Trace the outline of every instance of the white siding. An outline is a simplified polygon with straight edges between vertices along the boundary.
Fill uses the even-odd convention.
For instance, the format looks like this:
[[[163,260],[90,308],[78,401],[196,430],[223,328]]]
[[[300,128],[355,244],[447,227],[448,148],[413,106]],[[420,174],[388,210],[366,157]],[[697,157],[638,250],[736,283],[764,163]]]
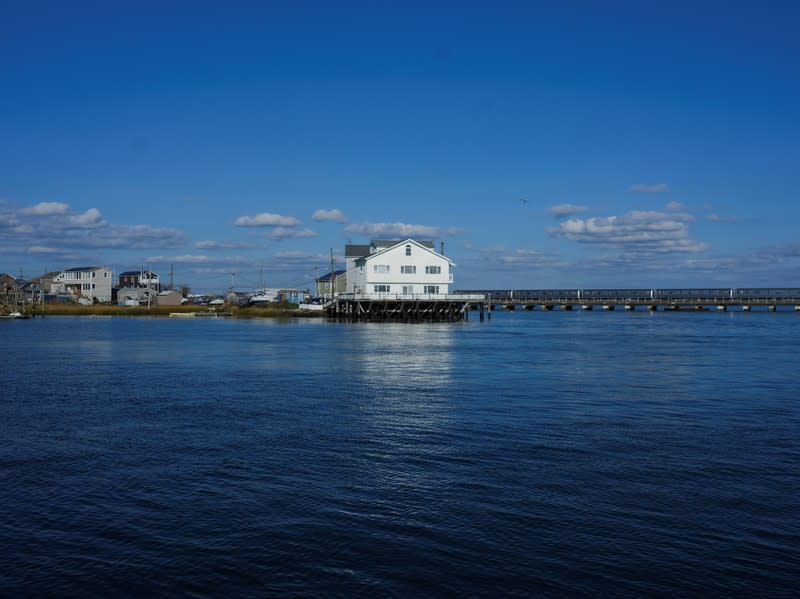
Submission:
[[[358,262],[358,265],[364,264],[362,273],[357,265],[355,270],[358,282],[354,281],[354,292],[404,294],[419,294],[436,292],[430,289],[438,287],[438,294],[447,294],[452,283],[451,260],[411,240],[407,240],[396,245],[389,249],[369,256]],[[410,249],[410,255],[407,254],[407,245]]]
[[[110,269],[102,267],[91,268],[91,269],[76,271],[67,271],[63,272],[56,277],[55,282],[61,284],[74,290],[78,293],[80,297],[90,300],[96,299],[101,302],[106,302],[111,300],[112,288],[112,277]]]

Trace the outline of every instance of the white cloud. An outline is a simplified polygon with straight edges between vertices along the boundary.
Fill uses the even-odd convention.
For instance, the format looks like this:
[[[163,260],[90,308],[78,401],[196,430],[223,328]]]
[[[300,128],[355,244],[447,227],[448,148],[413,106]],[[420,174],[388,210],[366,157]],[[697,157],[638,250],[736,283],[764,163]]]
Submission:
[[[290,261],[298,261],[305,262],[309,261],[326,263],[326,261],[329,261],[329,256],[323,253],[315,253],[299,251],[286,251],[274,253],[274,257],[281,260]]]
[[[52,247],[42,246],[35,245],[30,247],[28,251],[32,254],[53,254],[60,253],[60,250]]]
[[[261,213],[254,216],[241,216],[234,221],[234,225],[242,227],[265,227],[270,226],[293,227],[303,224],[299,220],[294,217],[270,213]]]
[[[181,247],[186,245],[185,237],[179,229],[165,227],[161,228],[145,225],[133,225],[131,226],[114,226],[99,233],[95,232],[84,238],[89,240],[89,246],[94,247],[125,248],[140,249]]]
[[[102,218],[100,211],[95,208],[90,208],[83,214],[70,217],[70,222],[75,225],[81,227],[101,227],[106,225],[106,223]]]
[[[316,221],[333,221],[339,223],[343,223],[348,220],[342,211],[338,209],[324,210],[326,209],[318,209],[312,214],[312,219]]]
[[[69,210],[68,204],[60,202],[42,202],[29,208],[22,210],[21,214],[37,216],[46,216],[66,214]]]
[[[687,207],[683,204],[676,201],[672,201],[665,205],[665,210],[672,212],[682,211],[686,211]]]
[[[98,209],[91,208],[80,214],[71,213],[67,204],[59,202],[43,202],[27,208],[5,208],[0,217],[1,241],[14,242],[23,247],[53,248],[57,247],[72,251],[84,249],[119,249],[180,247],[186,244],[182,231],[172,228],[159,228],[146,225],[121,226],[108,224]]]
[[[556,252],[534,249],[516,249],[513,253],[499,256],[500,262],[506,265],[533,267],[546,267],[553,266],[553,261],[558,256]]]
[[[587,219],[570,219],[560,223],[558,227],[548,228],[548,233],[553,237],[584,243],[644,252],[699,252],[708,248],[707,244],[689,239],[688,223],[695,219],[687,214],[650,211],[634,211],[621,216],[600,217]]]
[[[559,218],[575,214],[586,212],[589,207],[566,203],[552,206],[547,209],[548,212]]]
[[[431,226],[400,223],[362,223],[360,224],[352,224],[345,228],[345,232],[359,234],[372,237],[389,237],[412,238],[417,237],[430,239],[440,237],[447,235],[460,235],[464,233],[463,228],[454,227],[442,228]]]
[[[239,242],[225,242],[209,240],[206,240],[195,243],[195,247],[198,249],[217,249],[221,250],[242,249],[250,249],[258,247],[254,244]]]
[[[668,185],[665,183],[660,183],[656,184],[636,184],[632,185],[630,189],[632,192],[645,193],[662,193],[668,191]]]
[[[308,228],[301,230],[283,227],[276,227],[269,235],[270,238],[278,240],[286,238],[303,238],[316,237],[318,234],[312,230],[308,229]]]
[[[145,258],[145,262],[191,264],[203,264],[213,262],[215,258],[203,255],[184,254],[184,255],[167,256],[163,255],[151,256]]]
[[[722,216],[715,213],[710,213],[712,214],[707,215],[706,220],[710,222],[719,223],[724,223],[722,222],[729,223],[736,222],[736,217],[728,216]]]
[[[506,249],[503,245],[499,244],[489,247],[477,247],[469,242],[464,242],[463,248],[473,254],[479,256],[494,256],[506,253]]]

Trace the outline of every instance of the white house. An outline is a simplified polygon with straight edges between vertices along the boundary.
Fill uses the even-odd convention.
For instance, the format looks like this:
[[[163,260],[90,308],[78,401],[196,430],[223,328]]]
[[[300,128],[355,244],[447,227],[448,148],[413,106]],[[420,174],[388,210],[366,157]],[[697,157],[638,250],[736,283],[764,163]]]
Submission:
[[[347,284],[347,293],[353,293],[407,295],[431,295],[448,294],[450,286],[453,282],[453,274],[454,262],[434,250],[432,242],[419,242],[412,239],[401,241],[390,241],[374,240],[367,246],[346,246]]]
[[[119,275],[119,288],[146,288],[155,290],[157,293],[161,291],[160,278],[158,274],[151,271],[143,269],[139,271],[128,271],[124,272]]]
[[[67,269],[56,276],[53,283],[60,286],[76,300],[84,302],[110,302],[112,295],[112,278],[110,269],[98,266],[89,266]]]

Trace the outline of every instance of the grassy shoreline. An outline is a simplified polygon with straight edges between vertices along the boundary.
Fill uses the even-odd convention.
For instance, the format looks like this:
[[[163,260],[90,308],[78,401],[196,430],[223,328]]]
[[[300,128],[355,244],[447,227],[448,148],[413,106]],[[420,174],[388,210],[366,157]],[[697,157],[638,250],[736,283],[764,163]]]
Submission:
[[[116,316],[125,317],[148,316],[159,316],[168,317],[170,313],[204,313],[209,311],[209,307],[196,305],[170,306],[130,306],[126,307],[104,304],[85,305],[75,304],[47,304],[44,311],[45,316]],[[235,317],[246,318],[274,318],[299,316],[306,317],[325,317],[325,312],[312,312],[298,310],[293,304],[281,304],[273,306],[248,306],[244,307],[234,306],[217,306],[215,312],[231,314]],[[25,313],[38,317],[42,315],[41,306],[36,306],[35,311],[29,306]]]

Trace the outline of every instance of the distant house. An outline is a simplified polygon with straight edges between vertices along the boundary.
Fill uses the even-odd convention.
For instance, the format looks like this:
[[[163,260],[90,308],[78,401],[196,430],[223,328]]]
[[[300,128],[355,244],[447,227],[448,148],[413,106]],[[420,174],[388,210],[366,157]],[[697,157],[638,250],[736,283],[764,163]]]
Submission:
[[[407,295],[435,295],[448,294],[450,286],[453,282],[453,274],[454,262],[442,254],[435,251],[432,242],[419,242],[412,239],[401,241],[374,240],[367,246],[346,246],[347,284],[347,292],[352,293]]]
[[[64,291],[76,301],[84,302],[110,302],[112,297],[112,279],[110,269],[99,266],[87,266],[68,269],[60,273],[53,281],[54,285],[63,286]]]
[[[24,293],[16,278],[9,274],[3,273],[0,276],[0,303],[6,307],[11,308],[23,302],[25,297]]]
[[[248,303],[253,304],[264,304],[277,301],[279,294],[281,290],[277,288],[263,288],[255,290],[254,294],[249,297]]]
[[[157,302],[157,294],[154,290],[150,290],[140,287],[127,287],[116,290],[116,301],[119,306],[132,306],[147,305],[149,298],[149,303],[154,306]]]
[[[331,279],[334,278],[334,290],[336,294],[347,292],[347,283],[346,270],[337,270],[332,274],[328,273],[316,279],[315,297],[331,297]]]
[[[31,278],[29,282],[38,284],[43,292],[48,295],[50,294],[54,294],[58,293],[57,284],[55,284],[56,279],[60,273],[60,271],[52,271],[40,276]]]
[[[277,296],[277,302],[286,302],[296,304],[305,303],[309,297],[308,291],[295,289],[281,289]]]
[[[160,276],[156,273],[146,270],[128,271],[124,272],[119,275],[119,288],[148,288],[153,289],[157,293],[161,291]]]
[[[157,297],[157,301],[158,305],[163,306],[180,306],[182,303],[182,296],[180,292],[175,290],[169,290],[158,293]]]

